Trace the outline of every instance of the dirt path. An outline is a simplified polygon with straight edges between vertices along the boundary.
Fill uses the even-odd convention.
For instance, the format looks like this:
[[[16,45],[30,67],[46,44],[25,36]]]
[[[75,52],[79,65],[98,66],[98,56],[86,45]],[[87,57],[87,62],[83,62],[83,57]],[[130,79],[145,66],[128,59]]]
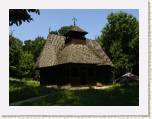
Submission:
[[[87,86],[85,87],[72,87],[68,90],[87,90],[91,88]],[[100,90],[106,89],[111,87],[113,86],[101,86],[103,87],[92,86],[91,89]]]
[[[18,106],[22,104],[22,103],[31,102],[35,101],[42,98],[52,95],[53,94],[47,94],[47,95],[36,97],[31,98],[24,100],[16,102],[10,104],[10,106]]]

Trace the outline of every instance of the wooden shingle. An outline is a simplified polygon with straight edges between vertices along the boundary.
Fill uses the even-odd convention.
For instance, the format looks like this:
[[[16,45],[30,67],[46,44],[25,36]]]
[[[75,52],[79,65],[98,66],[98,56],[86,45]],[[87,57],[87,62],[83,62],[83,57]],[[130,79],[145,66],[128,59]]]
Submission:
[[[94,40],[80,40],[74,39],[70,42],[66,44],[65,41],[66,37],[52,34],[49,34],[46,42],[39,58],[37,62],[37,68],[48,67],[50,67],[56,65],[68,63],[82,63],[89,64],[108,65],[112,65],[112,63],[108,56],[107,55],[98,43]]]

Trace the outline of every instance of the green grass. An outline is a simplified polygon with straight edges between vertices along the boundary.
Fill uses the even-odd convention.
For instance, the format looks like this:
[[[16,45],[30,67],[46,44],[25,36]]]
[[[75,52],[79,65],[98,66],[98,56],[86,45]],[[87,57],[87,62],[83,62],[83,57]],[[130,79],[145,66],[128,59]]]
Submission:
[[[16,81],[18,80],[10,80],[9,95],[9,101],[10,103],[27,99],[33,97],[35,97],[47,94],[51,94],[50,96],[31,102],[22,103],[22,105],[31,106],[49,106],[53,105],[68,106],[138,106],[139,104],[139,87],[136,85],[125,87],[118,85],[114,85],[110,88],[102,90],[96,90],[92,89],[84,90],[70,90],[52,89],[42,86],[41,87],[38,81],[26,80]]]
[[[28,80],[20,80],[22,81],[14,80],[10,80],[9,83],[9,101],[10,103],[14,102],[19,101],[33,97],[44,95],[52,92],[53,91],[43,86],[40,86],[40,83],[38,81]]]
[[[76,90],[72,91],[68,90],[54,90],[53,95],[38,100],[30,103],[23,103],[22,105],[27,105],[38,106],[36,105],[43,106],[47,106],[54,105],[59,106],[57,105],[66,106],[138,106],[139,104],[139,97],[138,86],[124,87],[118,86],[118,85],[108,89],[102,90],[95,90],[91,89],[87,90]]]

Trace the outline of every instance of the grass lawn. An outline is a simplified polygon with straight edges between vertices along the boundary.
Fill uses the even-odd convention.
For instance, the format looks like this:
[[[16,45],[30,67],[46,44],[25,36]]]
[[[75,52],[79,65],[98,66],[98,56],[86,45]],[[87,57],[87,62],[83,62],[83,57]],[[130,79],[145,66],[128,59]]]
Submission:
[[[31,102],[22,103],[22,105],[31,106],[49,106],[53,105],[70,106],[138,106],[139,104],[139,90],[138,86],[135,86],[123,87],[119,85],[115,85],[111,88],[106,89],[102,90],[89,89],[87,90],[67,90],[55,89],[51,89],[44,87],[40,86],[38,82],[34,81],[10,81],[10,102],[18,101],[23,100],[28,98],[42,95],[50,93],[51,95],[47,97]]]
[[[43,86],[40,86],[40,83],[38,81],[28,80],[21,80],[21,81],[13,79],[14,80],[9,80],[9,101],[10,103],[23,100],[33,97],[44,95],[52,92],[54,90],[51,90]]]

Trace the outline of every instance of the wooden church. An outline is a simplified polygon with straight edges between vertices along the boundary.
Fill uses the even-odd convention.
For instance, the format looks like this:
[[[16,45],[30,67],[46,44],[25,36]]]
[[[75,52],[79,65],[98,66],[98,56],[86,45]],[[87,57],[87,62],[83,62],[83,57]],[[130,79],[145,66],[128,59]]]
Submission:
[[[74,25],[68,32],[63,35],[65,36],[50,34],[48,35],[47,40],[41,53],[37,62],[37,68],[39,69],[40,73],[40,84],[45,85],[64,85],[69,84],[73,86],[85,85],[90,84],[95,84],[96,82],[107,83],[111,82],[112,74],[112,63],[111,61],[99,44],[94,40],[89,40],[84,36],[88,33],[76,25]]]

